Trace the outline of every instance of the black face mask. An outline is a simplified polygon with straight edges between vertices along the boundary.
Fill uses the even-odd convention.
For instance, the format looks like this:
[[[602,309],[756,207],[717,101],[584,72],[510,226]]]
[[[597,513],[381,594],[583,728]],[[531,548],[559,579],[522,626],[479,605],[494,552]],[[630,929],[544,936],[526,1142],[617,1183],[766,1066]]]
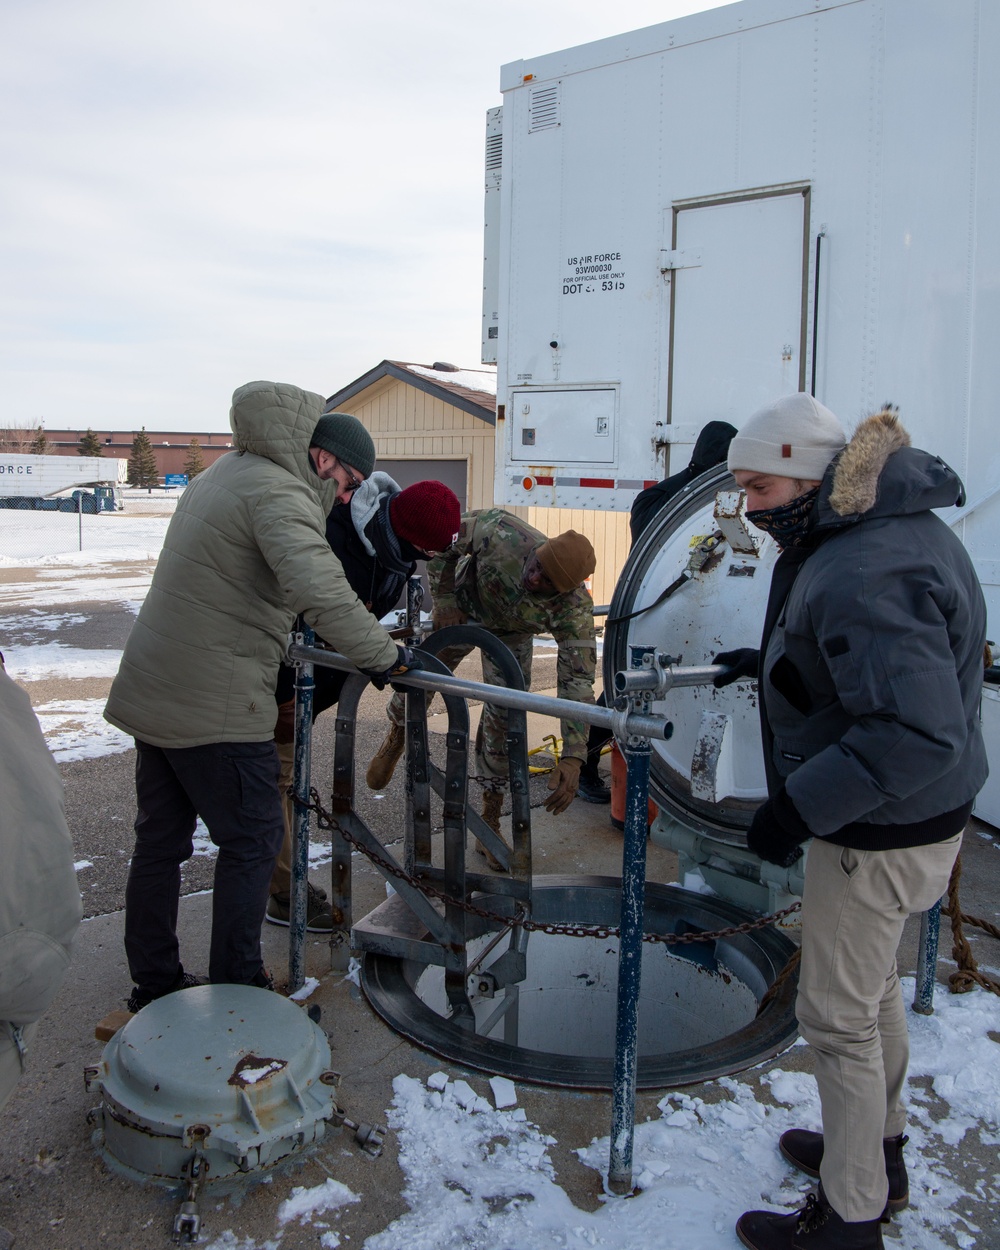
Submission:
[[[800,545],[806,540],[810,527],[810,520],[820,487],[816,486],[787,504],[777,507],[746,512],[746,520],[769,535],[783,549]]]

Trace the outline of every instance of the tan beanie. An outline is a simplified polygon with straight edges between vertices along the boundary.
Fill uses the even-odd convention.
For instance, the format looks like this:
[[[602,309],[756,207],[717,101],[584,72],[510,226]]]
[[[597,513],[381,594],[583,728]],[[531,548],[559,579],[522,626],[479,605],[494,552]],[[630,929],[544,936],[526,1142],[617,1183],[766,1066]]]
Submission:
[[[585,536],[572,529],[545,542],[536,553],[546,574],[559,593],[565,593],[575,589],[596,570],[596,556],[593,546]]]
[[[729,471],[754,471],[807,481],[821,480],[828,466],[846,444],[846,434],[838,418],[810,395],[801,392],[782,397],[760,409],[748,418],[730,444],[728,456]]]

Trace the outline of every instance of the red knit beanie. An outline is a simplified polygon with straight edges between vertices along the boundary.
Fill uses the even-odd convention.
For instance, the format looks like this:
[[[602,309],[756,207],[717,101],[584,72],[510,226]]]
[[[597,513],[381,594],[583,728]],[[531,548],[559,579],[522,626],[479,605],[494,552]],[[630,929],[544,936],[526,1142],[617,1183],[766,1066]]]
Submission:
[[[461,511],[459,501],[453,491],[441,482],[432,480],[415,483],[390,498],[389,509],[390,523],[395,534],[422,552],[442,552],[456,541],[461,521]]]

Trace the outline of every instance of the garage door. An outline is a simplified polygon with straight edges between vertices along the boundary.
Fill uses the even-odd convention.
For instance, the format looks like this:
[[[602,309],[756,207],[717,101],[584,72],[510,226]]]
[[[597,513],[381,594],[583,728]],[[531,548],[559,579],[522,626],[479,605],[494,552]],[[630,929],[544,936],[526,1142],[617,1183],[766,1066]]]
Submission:
[[[467,463],[466,459],[456,460],[407,459],[402,460],[379,458],[376,464],[377,469],[388,473],[403,489],[420,481],[435,480],[445,483],[457,496],[464,513],[467,502]]]

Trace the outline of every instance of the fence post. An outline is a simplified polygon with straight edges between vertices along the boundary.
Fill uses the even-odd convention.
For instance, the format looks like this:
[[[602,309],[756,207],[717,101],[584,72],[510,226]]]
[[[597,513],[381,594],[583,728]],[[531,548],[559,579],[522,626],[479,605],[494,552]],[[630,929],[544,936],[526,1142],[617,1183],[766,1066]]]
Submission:
[[[919,1014],[928,1015],[933,1014],[933,1003],[938,955],[938,950],[941,908],[941,900],[939,900],[921,915],[914,999],[912,1005],[913,1011]]]
[[[632,1191],[632,1164],[638,1055],[638,1019],[644,920],[644,897],[648,824],[648,790],[651,750],[649,738],[629,735],[626,740],[627,779],[621,896],[616,1034],[614,1064],[612,1119],[608,1185],[612,1193],[624,1196]],[[652,697],[647,690],[629,694],[630,712],[648,712]],[[633,645],[630,649],[631,668],[643,668],[642,657],[655,651],[654,647]]]
[[[289,974],[289,992],[293,993],[304,986],[304,964],[308,903],[309,831],[310,812],[302,805],[310,801],[312,712],[315,682],[313,664],[308,661],[297,661],[295,685],[295,730],[293,786],[296,801],[294,810],[292,870],[290,892]],[[295,641],[301,645],[311,647],[315,645],[315,633],[302,621],[302,630],[295,635]]]
[[[83,501],[82,492],[77,492],[78,533],[78,549],[82,553],[82,517]]]

